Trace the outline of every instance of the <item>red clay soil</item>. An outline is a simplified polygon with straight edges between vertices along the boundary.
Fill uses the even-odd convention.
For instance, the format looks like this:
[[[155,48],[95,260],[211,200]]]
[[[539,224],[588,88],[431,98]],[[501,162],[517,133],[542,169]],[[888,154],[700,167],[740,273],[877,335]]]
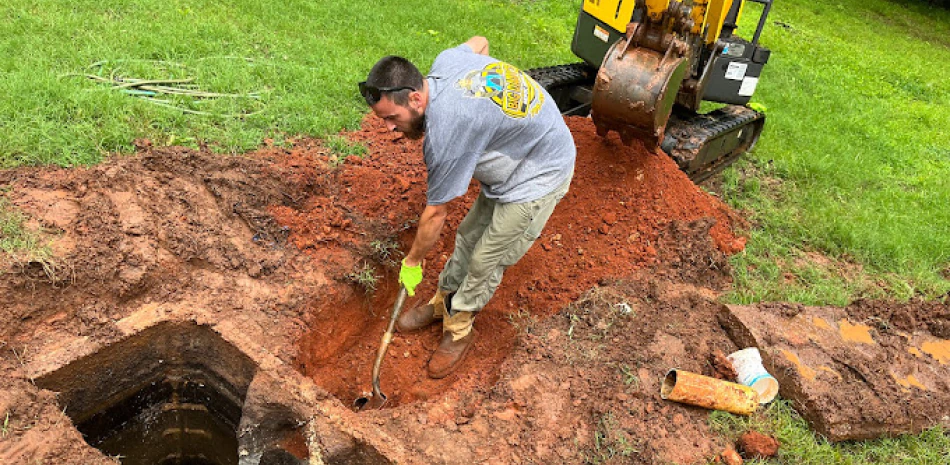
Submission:
[[[466,389],[494,384],[500,363],[511,350],[516,335],[509,319],[527,314],[542,318],[553,314],[604,278],[625,276],[637,269],[657,263],[662,247],[677,247],[676,243],[663,244],[672,224],[711,217],[710,235],[718,249],[729,254],[743,249],[746,240],[732,233],[737,219],[726,206],[694,185],[667,156],[645,150],[642,146],[624,147],[616,137],[605,140],[597,136],[590,119],[568,118],[578,150],[576,170],[570,192],[558,206],[538,242],[519,263],[507,271],[501,286],[475,323],[482,336],[464,364],[445,380],[431,380],[425,376],[425,365],[438,340],[439,327],[395,338],[382,369],[382,388],[393,406],[441,394],[452,385]],[[367,158],[350,157],[343,168],[319,173],[300,170],[301,177],[314,180],[313,194],[301,202],[303,208],[277,207],[270,210],[279,222],[289,228],[291,241],[328,269],[344,275],[367,263],[374,264],[381,281],[379,289],[371,295],[356,291],[325,297],[307,311],[310,331],[301,342],[299,366],[309,377],[345,402],[369,391],[370,369],[394,299],[394,266],[384,267],[368,243],[395,239],[403,252],[411,245],[414,223],[425,204],[425,174],[420,141],[409,140],[387,130],[377,118],[369,116],[360,131],[347,136],[368,146]],[[451,253],[455,229],[479,191],[474,182],[467,195],[456,201],[438,245],[427,257],[424,282],[406,308],[430,298],[438,274]],[[280,159],[283,165],[306,167],[313,152],[298,147]]]
[[[741,435],[737,442],[737,448],[746,459],[765,459],[773,457],[777,455],[780,445],[776,438],[771,436],[765,435],[756,431],[748,431]]]
[[[743,460],[740,454],[733,448],[729,447],[720,454],[719,458],[724,464],[729,465],[743,465]]]
[[[663,249],[673,251],[677,242],[680,266],[660,265],[639,270],[627,279],[599,284],[557,314],[541,321],[521,316],[512,321],[518,329],[518,341],[508,359],[501,364],[498,381],[488,388],[471,390],[452,389],[437,398],[363,415],[372,419],[390,434],[405,438],[411,450],[418,451],[426,463],[457,464],[535,464],[539,463],[680,464],[704,463],[724,447],[726,442],[708,429],[708,410],[662,400],[658,395],[664,374],[672,367],[710,375],[704,354],[737,349],[715,322],[719,307],[715,300],[716,290],[728,282],[729,271],[721,267],[724,258],[715,251],[701,221],[690,228],[676,229],[676,239]],[[679,272],[685,268],[705,271],[685,278]],[[701,256],[707,259],[705,263],[692,260]]]
[[[0,195],[28,219],[23,227],[39,235],[38,244],[50,244],[51,255],[48,260],[0,253],[0,416],[5,424],[0,439],[0,464],[117,464],[85,443],[54,392],[40,389],[26,367],[57,352],[49,349],[77,338],[107,344],[122,337],[117,323],[142,309],[191,313],[208,313],[210,321],[227,321],[248,331],[265,329],[268,336],[259,342],[287,361],[304,326],[298,311],[330,281],[293,247],[283,247],[285,233],[265,211],[267,206],[292,201],[289,196],[302,189],[263,156],[226,156],[179,147],[150,148],[145,144],[137,155],[114,157],[97,166],[77,169],[25,168],[0,172]]]
[[[52,244],[53,261],[0,259],[0,415],[9,415],[8,433],[0,439],[0,463],[115,463],[85,445],[52,393],[38,388],[23,371],[45,346],[77,336],[107,343],[121,338],[116,323],[146,308],[192,312],[264,335],[258,343],[284,362],[291,363],[347,404],[369,389],[371,367],[395,294],[393,261],[401,257],[377,246],[391,240],[407,251],[425,200],[425,174],[419,142],[402,139],[369,117],[361,131],[348,135],[368,146],[368,156],[340,161],[317,140],[297,140],[287,148],[270,146],[245,156],[228,157],[186,148],[139,145],[140,153],[84,169],[22,169],[0,172],[0,192],[30,219],[26,225]],[[706,426],[706,411],[661,401],[657,381],[670,366],[705,372],[708,353],[736,350],[716,324],[715,290],[722,290],[730,277],[724,253],[741,249],[745,242],[731,231],[737,221],[726,206],[691,183],[665,156],[597,137],[590,120],[574,118],[568,120],[579,149],[573,188],[556,210],[539,241],[522,261],[509,269],[499,290],[476,323],[482,335],[471,355],[454,376],[438,381],[426,379],[424,366],[438,339],[438,328],[395,338],[383,367],[382,388],[400,408],[360,415],[408,445],[419,463],[472,464],[473,453],[482,462],[519,463],[519,456],[564,463],[590,462],[602,438],[636,456],[601,463],[688,463],[722,450]],[[474,186],[453,210],[440,242],[427,260],[425,280],[412,304],[428,298],[452,247],[455,229],[477,192]],[[380,288],[369,294],[345,277],[366,263],[375,268]],[[616,420],[621,436],[601,437],[609,426]],[[630,281],[615,286],[612,277]]]
[[[710,365],[713,369],[713,376],[718,379],[735,382],[738,377],[738,375],[733,364],[722,351],[718,351],[710,355],[709,360]]]

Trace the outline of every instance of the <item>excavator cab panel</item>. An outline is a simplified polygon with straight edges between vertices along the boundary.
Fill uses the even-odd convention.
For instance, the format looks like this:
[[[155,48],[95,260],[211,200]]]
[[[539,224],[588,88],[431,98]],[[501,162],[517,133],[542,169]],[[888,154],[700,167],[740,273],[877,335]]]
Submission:
[[[636,0],[583,0],[571,46],[572,52],[592,67],[600,67],[609,48],[623,36],[627,25],[631,21]]]
[[[757,86],[761,71],[770,56],[770,49],[757,44],[772,4],[772,0],[747,0],[764,5],[753,40],[749,41],[733,34],[742,2],[734,2],[723,28],[723,32],[718,41],[722,50],[709,59],[714,60],[705,81],[700,99],[715,102],[740,105],[748,103]],[[718,46],[715,50],[720,50]]]

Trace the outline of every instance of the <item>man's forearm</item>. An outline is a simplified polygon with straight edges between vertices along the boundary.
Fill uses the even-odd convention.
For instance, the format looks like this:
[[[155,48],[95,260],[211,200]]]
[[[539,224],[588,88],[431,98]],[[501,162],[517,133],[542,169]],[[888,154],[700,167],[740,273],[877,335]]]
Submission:
[[[425,208],[420,218],[419,224],[413,244],[409,253],[406,257],[405,262],[407,266],[415,266],[420,265],[426,255],[434,246],[438,240],[447,215],[448,209],[447,205],[442,205],[434,206],[430,205]]]
[[[488,41],[485,37],[479,36],[474,36],[464,43],[471,48],[474,53],[482,55],[489,55],[489,45]]]

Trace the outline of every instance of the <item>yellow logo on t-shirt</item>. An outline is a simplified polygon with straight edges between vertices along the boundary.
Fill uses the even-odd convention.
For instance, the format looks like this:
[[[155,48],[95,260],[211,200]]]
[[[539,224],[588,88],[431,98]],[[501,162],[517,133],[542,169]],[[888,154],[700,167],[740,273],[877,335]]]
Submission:
[[[486,66],[480,70],[473,70],[467,74],[455,84],[465,92],[467,96],[479,98],[489,98],[502,109],[505,114],[513,118],[533,117],[539,113],[545,97],[538,83],[528,75],[512,65],[502,62],[496,62]]]

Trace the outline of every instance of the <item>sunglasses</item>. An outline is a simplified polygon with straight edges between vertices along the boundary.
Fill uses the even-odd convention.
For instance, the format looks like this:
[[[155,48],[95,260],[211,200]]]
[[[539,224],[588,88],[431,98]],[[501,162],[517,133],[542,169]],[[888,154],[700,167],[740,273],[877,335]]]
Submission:
[[[409,86],[389,87],[378,87],[370,85],[364,81],[359,83],[358,84],[360,93],[369,105],[373,105],[380,101],[383,94],[405,90],[417,91],[414,87]]]

